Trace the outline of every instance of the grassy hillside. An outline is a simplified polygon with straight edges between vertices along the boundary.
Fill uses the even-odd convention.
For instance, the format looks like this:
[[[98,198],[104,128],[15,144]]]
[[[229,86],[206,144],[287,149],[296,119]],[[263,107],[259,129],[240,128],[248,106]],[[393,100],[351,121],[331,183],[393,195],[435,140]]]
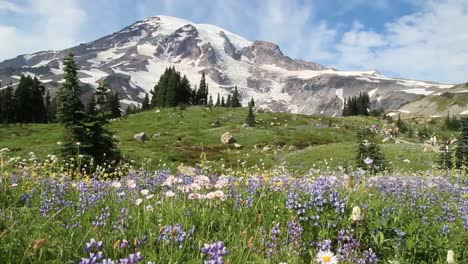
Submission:
[[[112,122],[112,128],[119,138],[119,146],[127,160],[133,160],[138,164],[143,163],[147,166],[153,167],[160,163],[170,167],[177,163],[194,164],[200,161],[203,152],[206,156],[206,160],[211,161],[236,169],[258,165],[266,168],[283,163],[290,168],[304,171],[314,167],[335,169],[341,166],[354,165],[355,133],[358,128],[380,122],[375,118],[354,117],[340,118],[316,117],[283,113],[256,113],[258,123],[255,128],[242,128],[247,112],[246,108],[235,109],[190,107],[184,110],[176,108],[149,111],[129,116]],[[44,157],[48,154],[55,154],[57,147],[57,142],[61,140],[62,130],[58,124],[30,124],[26,125],[0,125],[0,148],[8,148],[13,151],[12,155],[26,157],[29,152],[35,152],[38,157]],[[424,152],[421,144],[389,144],[382,145],[385,154],[395,168],[409,170],[426,169],[430,168],[437,155],[431,152]],[[220,136],[227,131],[231,132],[242,148],[236,150],[233,145],[223,145],[220,141]],[[144,143],[133,140],[134,133],[145,132],[151,140]],[[219,121],[220,127],[211,126],[215,121]],[[160,135],[152,138],[153,133]]]

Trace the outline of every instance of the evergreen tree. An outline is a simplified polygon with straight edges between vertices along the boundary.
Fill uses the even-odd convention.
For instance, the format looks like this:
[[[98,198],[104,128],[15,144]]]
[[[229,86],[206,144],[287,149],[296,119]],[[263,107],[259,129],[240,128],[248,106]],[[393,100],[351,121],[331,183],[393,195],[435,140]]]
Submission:
[[[220,94],[218,93],[216,102],[215,106],[220,106],[221,103],[220,98]]]
[[[50,94],[48,89],[47,88],[46,93],[44,100],[44,104],[46,113],[46,122],[48,123],[53,121],[54,117],[53,118],[50,114],[51,102],[52,104]]]
[[[226,105],[224,97],[224,95],[221,100],[221,104],[219,104],[223,107],[226,107]]]
[[[178,91],[177,104],[183,104],[188,105],[191,103],[192,91],[190,83],[187,77],[184,75],[180,81],[178,82],[179,84]],[[178,72],[178,76],[180,80],[180,75]]]
[[[374,135],[368,128],[357,131],[358,145],[356,159],[356,163],[358,168],[369,171],[373,174],[377,172],[382,171],[388,168],[388,164],[383,155],[381,151],[379,146],[375,142]]]
[[[202,71],[202,75],[196,97],[197,99],[197,104],[202,105],[207,105],[208,101],[208,87],[206,83],[206,80],[204,71]]]
[[[117,91],[113,93],[110,93],[109,98],[109,100],[105,103],[108,105],[110,112],[110,116],[112,119],[121,117],[121,110],[120,105],[119,94]]]
[[[148,110],[150,108],[150,104],[148,95],[146,92],[145,96],[144,100],[143,100],[141,109],[144,110]]]
[[[399,113],[398,118],[396,124],[395,124],[398,128],[401,133],[406,133],[407,129],[408,130],[407,126],[401,119],[401,117]]]
[[[249,106],[248,109],[248,114],[246,118],[246,124],[250,127],[254,127],[255,125],[255,116],[253,112],[252,106]]]
[[[14,95],[13,89],[11,86],[7,86],[7,88],[2,89],[0,92],[0,99],[1,97],[0,106],[0,121],[4,123],[11,123],[16,122],[16,101]]]
[[[61,150],[62,157],[66,159],[77,156],[79,154],[88,155],[90,146],[87,138],[87,129],[84,123],[85,118],[84,107],[80,100],[80,88],[77,76],[77,68],[74,59],[73,54],[70,53],[64,60],[64,83],[59,88],[57,95],[57,120],[66,128]]]
[[[32,102],[31,98],[33,81],[31,77],[22,75],[20,79],[19,83],[15,91],[16,105],[15,109],[17,118],[16,122],[24,123],[28,123],[32,121]]]
[[[53,97],[47,105],[47,110],[48,122],[56,122],[57,120],[57,97]],[[47,95],[46,97],[46,103],[47,101]]]
[[[35,76],[32,80],[31,93],[30,97],[31,109],[31,122],[36,123],[43,123],[47,121],[47,115],[44,97],[45,89],[45,88]]]
[[[94,115],[88,117],[89,121],[88,125],[88,138],[90,146],[88,154],[94,158],[95,164],[100,165],[108,164],[120,160],[120,153],[118,149],[114,135],[107,127],[109,124],[109,118],[113,116],[112,107],[109,112],[108,105],[113,105],[109,102],[116,99],[116,93],[110,93],[108,89],[107,90],[103,81],[96,91],[96,106]],[[120,108],[119,110],[119,116],[120,114]]]
[[[213,106],[213,100],[211,95],[209,95],[208,106]]]
[[[460,127],[461,132],[458,138],[457,145],[455,152],[456,168],[460,169],[463,168],[466,170],[468,169],[468,116],[465,116],[460,119]]]
[[[241,103],[240,102],[240,96],[238,92],[237,86],[235,86],[235,89],[232,96],[231,101],[231,107],[242,107]]]
[[[250,107],[255,107],[255,102],[253,98],[254,97],[252,97],[248,105]]]
[[[96,101],[95,96],[93,93],[88,99],[88,101],[85,108],[85,114],[89,117],[91,117],[95,115],[96,113]]]
[[[226,103],[227,108],[228,107],[232,107],[232,99],[231,95],[228,95]]]

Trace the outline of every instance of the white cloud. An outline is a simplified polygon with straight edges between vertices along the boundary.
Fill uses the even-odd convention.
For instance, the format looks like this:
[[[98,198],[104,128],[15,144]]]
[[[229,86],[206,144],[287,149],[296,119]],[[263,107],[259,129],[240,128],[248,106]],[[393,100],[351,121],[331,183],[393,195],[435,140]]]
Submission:
[[[9,2],[6,0],[2,0],[2,2],[0,2],[0,11],[2,10],[10,12],[19,13],[24,13],[25,11],[22,7],[16,4]]]
[[[19,9],[22,16],[32,22],[28,28],[21,28],[14,26],[0,25],[0,39],[7,40],[0,42],[0,58],[9,58],[19,54],[29,53],[43,50],[56,49],[61,49],[76,45],[80,38],[81,30],[86,21],[86,14],[79,6],[79,0],[29,0],[22,6],[14,5],[15,9],[10,8],[9,11],[18,13]],[[5,1],[3,5],[10,6],[9,2]]]
[[[436,80],[450,83],[467,81],[468,63],[468,50],[466,45],[468,41],[468,1],[454,0],[452,1],[432,1],[424,2],[420,12],[405,16],[386,24],[384,33],[377,33],[369,30],[360,25],[355,27],[344,34],[336,48],[336,66],[342,68],[361,68],[375,69],[409,78]]]

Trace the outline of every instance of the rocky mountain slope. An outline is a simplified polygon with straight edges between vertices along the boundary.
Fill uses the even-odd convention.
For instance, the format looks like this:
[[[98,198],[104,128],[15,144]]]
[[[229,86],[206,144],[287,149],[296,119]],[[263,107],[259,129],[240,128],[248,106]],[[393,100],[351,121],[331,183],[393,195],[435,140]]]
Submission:
[[[21,74],[35,75],[54,92],[62,80],[63,70],[62,60],[70,51],[75,54],[84,93],[84,100],[97,86],[97,82],[104,78],[113,90],[120,91],[122,105],[138,104],[154,86],[166,67],[173,66],[188,77],[192,85],[198,84],[202,71],[205,71],[210,91],[214,98],[219,94],[226,96],[237,86],[245,105],[252,96],[256,101],[258,106],[274,111],[287,111],[295,113],[334,115],[340,115],[345,98],[365,91],[369,93],[372,101],[372,108],[383,108],[390,111],[397,111],[404,105],[424,98],[430,94],[442,94],[443,90],[453,86],[427,82],[385,77],[376,71],[340,71],[311,62],[292,59],[284,54],[277,45],[263,41],[250,41],[216,26],[204,24],[198,24],[178,18],[165,16],[156,16],[137,22],[117,32],[94,41],[60,51],[45,51],[20,56],[0,63],[0,78],[4,86],[11,82],[15,85]]]

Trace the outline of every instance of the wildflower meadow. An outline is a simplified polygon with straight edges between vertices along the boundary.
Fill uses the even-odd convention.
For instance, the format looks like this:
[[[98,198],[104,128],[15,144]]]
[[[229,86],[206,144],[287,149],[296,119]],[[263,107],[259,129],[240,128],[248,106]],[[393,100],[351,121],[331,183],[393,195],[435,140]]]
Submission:
[[[408,175],[393,173],[370,175],[364,171],[328,173],[312,172],[301,175],[294,175],[279,167],[271,170],[223,174],[211,172],[203,168],[182,167],[177,171],[164,170],[151,171],[126,165],[111,173],[99,172],[89,175],[75,175],[60,168],[56,160],[26,162],[21,165],[2,165],[0,188],[0,263],[249,263],[459,263],[465,263],[468,258],[467,244],[468,212],[467,192],[468,178],[460,174],[423,173]]]

